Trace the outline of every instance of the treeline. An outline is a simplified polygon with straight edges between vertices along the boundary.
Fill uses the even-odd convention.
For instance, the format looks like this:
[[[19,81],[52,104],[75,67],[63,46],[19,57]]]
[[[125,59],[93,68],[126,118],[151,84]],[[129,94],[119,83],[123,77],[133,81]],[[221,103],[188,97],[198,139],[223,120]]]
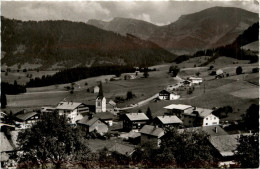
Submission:
[[[91,68],[84,67],[80,67],[68,69],[63,70],[58,72],[53,75],[42,76],[41,78],[37,77],[27,82],[26,87],[40,87],[45,86],[58,84],[71,83],[82,79],[103,75],[114,75],[118,76],[122,73],[134,72],[136,70],[132,67],[128,66],[96,66],[94,67],[89,67]]]
[[[2,46],[2,51],[6,52],[2,62],[7,64],[8,66],[19,63],[22,64],[26,62],[33,63],[38,63],[42,64],[44,68],[57,64],[70,68],[76,65],[84,66],[89,65],[97,66],[98,65],[120,65],[139,66],[143,67],[165,62],[172,62],[175,57],[172,53],[149,41],[139,39],[128,36],[121,36],[120,34],[109,31],[106,31],[90,25],[80,22],[74,22],[61,20],[59,21],[28,21],[12,20],[2,17],[1,18],[1,24]]]
[[[26,87],[22,85],[18,85],[16,81],[15,80],[14,84],[10,84],[5,82],[1,82],[1,95],[6,94],[14,95],[16,94],[25,93],[26,91]]]
[[[225,56],[230,57],[241,60],[250,60],[250,64],[258,61],[258,56],[252,52],[247,50],[241,49],[241,47],[252,42],[259,40],[259,21],[251,26],[240,35],[239,35],[233,43],[213,49],[209,49],[197,51],[195,54],[191,55],[184,55],[180,56],[174,60],[176,63],[180,63],[194,57],[207,56],[213,56],[208,61],[200,65],[200,66],[204,66],[208,64],[210,62],[214,60],[219,56]]]

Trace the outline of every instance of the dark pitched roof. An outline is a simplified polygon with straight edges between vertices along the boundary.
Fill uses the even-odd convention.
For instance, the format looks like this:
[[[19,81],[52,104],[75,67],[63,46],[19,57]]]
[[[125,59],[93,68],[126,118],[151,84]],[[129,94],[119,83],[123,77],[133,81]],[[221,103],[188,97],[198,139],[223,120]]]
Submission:
[[[19,114],[15,117],[18,119],[22,121],[25,121],[30,118],[37,114],[36,112],[29,112],[27,113]]]
[[[166,90],[163,90],[158,93],[162,94],[170,94],[170,92]]]
[[[227,135],[229,134],[223,129],[219,126],[218,125],[214,125],[212,126],[207,126],[195,127],[182,129],[178,129],[179,132],[183,132],[184,130],[191,131],[203,131],[207,133],[208,135],[212,136]]]
[[[102,113],[98,113],[94,114],[94,117],[96,117],[102,120],[109,120],[113,119],[114,115],[108,112],[100,112]]]
[[[159,138],[163,136],[164,134],[164,130],[161,128],[160,128],[153,126],[149,125],[145,125],[140,131],[141,134],[145,134],[157,137]]]
[[[131,146],[126,145],[118,143],[115,144],[115,145],[110,148],[109,147],[109,151],[115,151],[119,153],[120,154],[129,156],[132,155],[132,154],[135,150],[135,148]]]
[[[89,120],[89,116],[84,116],[79,122],[78,120],[78,124],[82,124],[88,126],[90,126],[94,124],[95,122],[99,120],[99,118],[95,117],[94,117],[90,119]]]

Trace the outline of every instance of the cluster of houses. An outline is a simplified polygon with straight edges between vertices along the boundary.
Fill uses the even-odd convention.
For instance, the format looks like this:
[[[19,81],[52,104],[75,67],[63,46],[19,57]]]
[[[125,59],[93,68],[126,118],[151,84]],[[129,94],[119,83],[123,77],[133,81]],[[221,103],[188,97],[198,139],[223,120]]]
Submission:
[[[236,139],[239,135],[230,135],[223,130],[219,125],[219,118],[212,114],[213,110],[209,109],[195,107],[190,105],[176,104],[172,104],[164,107],[165,113],[150,120],[145,113],[127,113],[121,114],[120,120],[121,118],[123,129],[119,132],[126,134],[130,140],[135,140],[133,144],[141,144],[152,143],[156,146],[160,147],[161,139],[165,133],[165,128],[171,127],[176,128],[180,132],[187,130],[205,131],[210,137],[209,141],[219,154],[222,160],[219,165],[228,165],[233,164],[234,151],[238,143]],[[117,116],[118,113],[115,102],[111,100],[107,102],[102,89],[102,85],[100,85],[95,103],[95,112],[90,111],[89,105],[83,103],[71,102],[61,102],[55,107],[44,107],[41,109],[41,113],[52,113],[55,111],[62,115],[67,115],[69,123],[78,127],[87,134],[95,131],[101,135],[108,133],[110,128],[114,125],[114,120]],[[15,115],[15,122],[16,126],[10,126],[13,128],[25,129],[30,127],[41,118],[41,114],[36,112],[25,112]],[[3,136],[1,139],[1,162],[5,162],[8,161],[8,155],[10,156],[10,152],[15,151],[15,141],[10,141]],[[135,151],[135,147],[118,143],[117,143],[108,150],[117,151],[122,154],[129,156]],[[159,96],[160,99],[173,100],[177,97],[166,90],[163,90]],[[6,124],[1,123],[1,130],[4,127],[11,127]],[[13,130],[13,134],[17,134],[17,130]],[[6,159],[2,158],[2,155],[7,156]],[[1,137],[3,135],[1,131]]]

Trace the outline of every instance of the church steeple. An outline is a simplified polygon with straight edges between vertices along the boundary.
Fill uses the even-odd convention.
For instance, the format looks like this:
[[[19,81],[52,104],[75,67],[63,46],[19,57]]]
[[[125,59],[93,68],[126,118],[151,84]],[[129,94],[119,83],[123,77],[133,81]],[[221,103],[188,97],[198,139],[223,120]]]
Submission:
[[[102,82],[100,82],[99,88],[99,92],[97,98],[102,99],[104,96],[102,86]]]

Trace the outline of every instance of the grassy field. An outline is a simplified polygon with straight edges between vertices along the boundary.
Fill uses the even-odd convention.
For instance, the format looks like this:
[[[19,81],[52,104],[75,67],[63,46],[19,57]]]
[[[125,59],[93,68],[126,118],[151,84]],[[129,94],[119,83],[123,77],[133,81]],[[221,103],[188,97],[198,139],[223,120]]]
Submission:
[[[234,113],[230,114],[226,119],[230,120],[238,119],[252,103],[258,104],[259,100],[258,91],[258,87],[250,82],[252,81],[256,83],[260,73],[251,73],[253,67],[258,67],[258,63],[254,64],[247,64],[247,61],[241,61],[237,64],[233,64],[234,59],[223,57],[215,61],[214,68],[216,70],[220,68],[230,74],[231,76],[216,80],[214,76],[208,76],[209,72],[208,67],[193,67],[191,61],[187,64],[183,63],[179,65],[182,69],[178,75],[183,78],[190,76],[195,76],[196,72],[200,72],[200,76],[205,80],[202,84],[196,87],[194,92],[190,95],[185,91],[180,91],[181,99],[174,101],[168,101],[150,102],[144,106],[131,109],[131,112],[137,112],[140,108],[144,113],[149,106],[154,114],[152,116],[161,115],[165,112],[164,107],[170,104],[175,104],[179,103],[184,104],[188,104],[194,106],[206,108],[220,107],[229,105],[233,107]],[[149,72],[149,78],[142,78],[142,72],[139,78],[133,80],[105,81],[115,75],[111,75],[95,77],[81,80],[75,83],[75,89],[73,95],[64,89],[65,86],[70,86],[70,84],[66,84],[35,88],[27,88],[28,94],[25,94],[13,96],[7,96],[8,102],[8,109],[15,108],[20,108],[24,107],[28,108],[46,106],[55,106],[62,100],[86,103],[89,104],[94,104],[97,94],[89,93],[87,92],[87,88],[98,84],[99,80],[103,82],[103,90],[107,100],[113,99],[117,96],[126,97],[127,91],[131,91],[136,97],[129,101],[119,104],[118,107],[124,107],[146,99],[166,88],[168,85],[176,83],[176,80],[169,75],[167,73],[171,64],[156,65],[155,67],[159,71]],[[246,74],[236,75],[235,72],[237,66],[241,66]],[[194,59],[194,63],[199,60]]]

